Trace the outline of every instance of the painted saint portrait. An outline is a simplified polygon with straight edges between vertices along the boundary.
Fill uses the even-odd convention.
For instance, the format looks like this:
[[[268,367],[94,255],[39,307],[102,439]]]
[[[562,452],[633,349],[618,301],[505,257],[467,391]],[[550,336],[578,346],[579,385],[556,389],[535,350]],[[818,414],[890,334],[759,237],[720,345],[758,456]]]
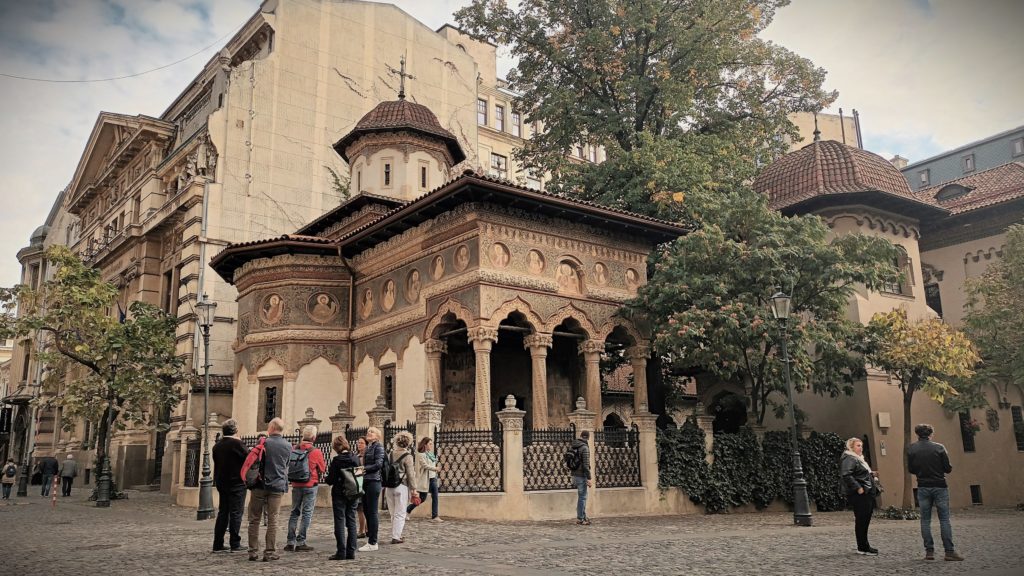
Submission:
[[[312,320],[319,324],[325,324],[330,321],[338,314],[339,308],[338,304],[332,296],[326,293],[320,292],[312,296],[307,303],[307,313]]]
[[[385,283],[382,289],[382,309],[385,311],[390,311],[394,306],[396,299],[396,286],[394,280],[388,279]]]
[[[374,304],[374,297],[371,289],[367,288],[363,293],[363,296],[361,300],[361,316],[364,320],[369,317],[373,310]]]
[[[431,276],[434,280],[438,280],[444,276],[445,270],[445,265],[443,257],[440,255],[436,255],[432,261],[431,268]]]
[[[639,276],[636,270],[631,268],[626,270],[625,277],[626,284],[629,289],[634,291],[638,288],[639,284]]]
[[[419,269],[413,269],[408,276],[406,284],[406,298],[409,303],[414,303],[418,301],[421,289],[421,279]]]
[[[466,269],[469,264],[469,251],[467,246],[465,244],[458,246],[455,252],[455,269],[460,272]]]
[[[568,262],[564,261],[560,263],[556,272],[556,280],[559,290],[572,293],[581,293],[580,278],[576,268]]]
[[[284,304],[282,298],[277,294],[270,294],[264,301],[260,309],[260,315],[265,324],[272,325],[276,324],[282,320],[284,309]]]
[[[491,250],[491,257],[490,257],[492,265],[498,268],[504,268],[509,264],[510,256],[509,249],[504,244],[498,243],[493,243]]]
[[[531,250],[528,254],[528,269],[531,274],[540,274],[544,271],[545,265],[545,261],[543,256],[538,250]]]
[[[597,284],[602,286],[608,284],[608,270],[605,264],[601,262],[597,262],[594,267],[594,279]]]

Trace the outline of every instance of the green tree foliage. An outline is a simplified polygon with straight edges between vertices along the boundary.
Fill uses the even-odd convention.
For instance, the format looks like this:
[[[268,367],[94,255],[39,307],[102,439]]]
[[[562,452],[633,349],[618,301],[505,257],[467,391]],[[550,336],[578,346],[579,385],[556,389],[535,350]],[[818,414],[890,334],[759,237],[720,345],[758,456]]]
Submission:
[[[855,234],[843,235],[830,241],[828,227],[816,216],[785,217],[769,209],[763,196],[742,193],[722,194],[712,209],[716,219],[653,255],[654,278],[642,288],[632,305],[652,321],[659,350],[672,351],[677,366],[697,367],[747,391],[757,423],[763,423],[767,409],[774,404],[781,408],[785,391],[778,349],[781,328],[771,316],[768,299],[781,287],[792,297],[792,313],[788,324],[792,379],[796,391],[808,390],[833,396],[852,393],[852,383],[864,374],[861,325],[846,319],[848,300],[857,286],[877,287],[896,278],[894,247],[884,239]]]
[[[116,286],[102,279],[99,271],[86,265],[65,246],[53,246],[44,255],[56,274],[36,289],[23,285],[0,291],[0,304],[4,311],[0,319],[0,336],[20,338],[38,332],[42,346],[36,356],[48,369],[43,385],[55,392],[55,402],[63,408],[68,422],[80,416],[95,424],[98,432],[97,459],[103,458],[112,430],[128,425],[152,425],[161,408],[179,401],[175,383],[185,379],[182,360],[175,356],[175,319],[153,306],[139,302],[130,303],[124,322],[120,321]]]
[[[966,287],[968,298],[964,330],[977,347],[983,360],[974,377],[979,383],[978,387],[992,385],[1005,396],[1010,385],[1024,386],[1024,223],[1009,227],[1001,260],[990,265],[981,277],[969,280]]]
[[[755,173],[757,159],[785,149],[783,136],[795,136],[795,127],[786,119],[790,112],[818,110],[835,99],[835,94],[820,89],[826,72],[793,53],[756,36],[771,23],[776,9],[787,4],[788,0],[666,0],[628,1],[524,0],[512,9],[503,0],[477,0],[455,14],[461,27],[476,37],[507,46],[519,65],[507,75],[512,88],[522,93],[514,105],[525,112],[527,122],[541,121],[545,130],[529,141],[519,155],[525,165],[558,175],[551,186],[587,195],[606,204],[669,217],[680,192],[691,194],[742,184]],[[603,146],[609,160],[596,167],[568,160],[566,153],[582,142]]]
[[[886,313],[875,314],[868,326],[870,342],[867,357],[869,362],[897,379],[903,398],[903,420],[904,448],[909,448],[911,441],[911,407],[915,393],[919,390],[941,404],[962,395],[976,396],[977,381],[973,380],[974,368],[980,359],[973,345],[966,335],[936,318],[911,321],[903,308]],[[906,470],[904,479],[903,508],[912,507],[911,474]]]

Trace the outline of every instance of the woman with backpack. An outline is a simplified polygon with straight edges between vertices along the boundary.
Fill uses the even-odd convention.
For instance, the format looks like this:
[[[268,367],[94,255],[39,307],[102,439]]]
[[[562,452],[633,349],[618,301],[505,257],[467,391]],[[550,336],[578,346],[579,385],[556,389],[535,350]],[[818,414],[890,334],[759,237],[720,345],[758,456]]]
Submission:
[[[2,498],[5,500],[9,500],[13,485],[14,485],[17,479],[18,472],[17,467],[14,462],[13,458],[9,458],[0,475],[0,483],[2,483]]]
[[[415,468],[413,456],[409,449],[413,441],[412,435],[404,431],[397,434],[394,439],[395,446],[390,456],[390,461],[397,473],[397,480],[401,480],[396,485],[387,489],[388,506],[392,516],[392,544],[400,544],[404,542],[402,536],[407,515],[407,507],[410,501],[410,494],[414,505],[420,505],[420,498],[417,490]]]
[[[363,507],[367,520],[367,543],[358,549],[362,552],[378,551],[379,507],[379,499],[382,491],[381,476],[381,471],[385,461],[385,450],[381,443],[381,431],[375,427],[368,427],[366,434],[368,443],[364,457],[364,488]]]
[[[420,489],[419,496],[421,502],[427,498],[428,492],[432,499],[431,518],[432,522],[442,522],[438,514],[438,501],[439,489],[437,472],[438,459],[433,450],[433,443],[431,438],[425,437],[418,442],[415,465],[416,475],[416,483]],[[407,508],[407,514],[418,506],[414,503],[410,503]]]
[[[356,525],[356,507],[363,495],[357,479],[357,473],[361,473],[358,457],[350,449],[350,445],[344,436],[337,436],[332,442],[332,447],[337,454],[331,461],[325,482],[332,487],[331,491],[336,552],[329,560],[354,560],[357,546]]]

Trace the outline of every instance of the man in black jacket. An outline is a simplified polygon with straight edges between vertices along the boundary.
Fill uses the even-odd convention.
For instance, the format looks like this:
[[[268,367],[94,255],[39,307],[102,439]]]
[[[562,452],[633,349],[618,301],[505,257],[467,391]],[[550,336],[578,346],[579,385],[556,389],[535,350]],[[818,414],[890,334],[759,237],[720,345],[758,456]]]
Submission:
[[[953,471],[944,445],[930,441],[934,431],[930,424],[919,424],[914,428],[919,440],[908,448],[908,470],[917,477],[917,497],[920,509],[921,529],[926,553],[925,560],[934,560],[934,544],[930,528],[932,506],[938,511],[941,537],[945,552],[945,561],[960,561],[964,559],[955,550],[952,538],[952,531],[949,519],[950,513],[948,488],[944,475]]]
[[[219,509],[216,519],[213,552],[223,552],[229,550],[224,547],[224,532],[229,529],[230,552],[243,552],[248,550],[241,546],[240,529],[246,497],[246,487],[240,471],[249,451],[237,436],[237,424],[232,418],[223,423],[222,428],[223,436],[215,445],[212,450],[214,465],[214,480],[219,496]]]
[[[588,496],[588,489],[592,485],[591,477],[589,441],[590,432],[584,429],[578,439],[574,440],[571,446],[578,456],[579,465],[572,470],[573,480],[578,492],[577,513],[577,525],[590,525],[591,521],[586,514],[586,504]]]
[[[47,456],[40,459],[38,466],[41,476],[42,483],[41,490],[41,495],[45,497],[49,495],[54,476],[58,475],[59,469],[59,462],[53,456]]]

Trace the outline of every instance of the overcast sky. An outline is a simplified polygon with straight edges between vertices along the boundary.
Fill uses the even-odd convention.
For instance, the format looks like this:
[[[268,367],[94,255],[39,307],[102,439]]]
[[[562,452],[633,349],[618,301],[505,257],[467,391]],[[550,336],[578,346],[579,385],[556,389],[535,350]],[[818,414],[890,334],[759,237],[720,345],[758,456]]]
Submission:
[[[167,65],[209,48],[176,65],[130,79],[91,83],[43,83],[0,77],[0,286],[19,282],[20,268],[15,252],[27,245],[31,232],[44,221],[58,191],[69,183],[99,111],[158,116],[228,38],[260,6],[258,0],[0,0],[0,74],[67,80],[119,77]],[[764,36],[810,59],[830,72],[825,85],[841,93],[835,107],[860,111],[865,147],[888,158],[897,153],[914,161],[1024,123],[1024,33],[1024,0],[796,0],[781,10]],[[469,0],[394,0],[395,4],[434,29],[451,20],[451,12]]]

